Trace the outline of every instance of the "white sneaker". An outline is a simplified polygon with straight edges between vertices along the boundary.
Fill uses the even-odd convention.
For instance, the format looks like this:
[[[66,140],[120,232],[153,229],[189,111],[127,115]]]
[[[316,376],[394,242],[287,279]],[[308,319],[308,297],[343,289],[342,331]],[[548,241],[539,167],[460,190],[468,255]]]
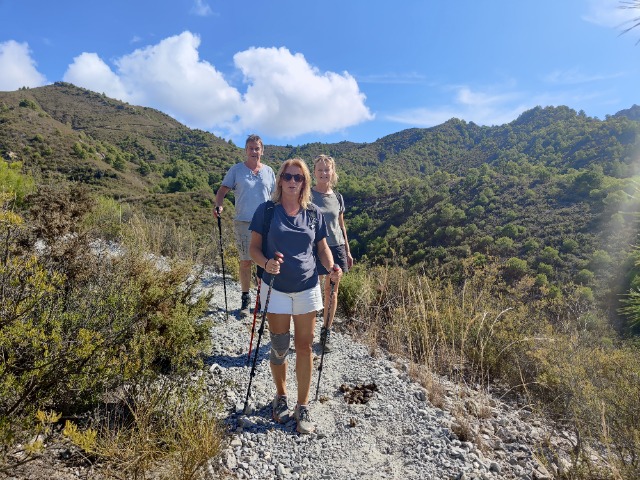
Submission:
[[[310,414],[309,409],[307,406],[296,405],[294,412],[294,416],[297,422],[297,432],[303,434],[307,434],[315,432],[315,426],[312,422],[310,418]]]

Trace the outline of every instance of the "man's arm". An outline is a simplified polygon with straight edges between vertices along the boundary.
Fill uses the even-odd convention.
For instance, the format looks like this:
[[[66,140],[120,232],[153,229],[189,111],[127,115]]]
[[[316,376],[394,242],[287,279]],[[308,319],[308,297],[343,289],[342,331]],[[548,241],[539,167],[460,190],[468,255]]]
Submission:
[[[231,189],[223,185],[218,189],[215,197],[214,216],[217,218],[220,213],[222,212],[223,208],[224,199],[226,195]]]

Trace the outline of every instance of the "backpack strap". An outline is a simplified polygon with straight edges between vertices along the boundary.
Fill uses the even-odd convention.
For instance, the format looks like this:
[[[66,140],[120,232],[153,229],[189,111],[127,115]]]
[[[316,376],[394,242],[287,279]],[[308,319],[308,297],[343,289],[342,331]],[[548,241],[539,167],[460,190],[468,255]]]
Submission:
[[[267,248],[267,238],[270,228],[274,213],[275,203],[271,200],[266,201],[265,211],[263,219],[262,238],[262,251],[265,252]],[[262,275],[265,269],[257,264],[257,270],[256,274],[258,278],[262,278]]]
[[[340,207],[340,209],[341,207],[343,212],[346,208],[344,203],[344,199],[341,193],[334,189],[333,191],[338,201]]]

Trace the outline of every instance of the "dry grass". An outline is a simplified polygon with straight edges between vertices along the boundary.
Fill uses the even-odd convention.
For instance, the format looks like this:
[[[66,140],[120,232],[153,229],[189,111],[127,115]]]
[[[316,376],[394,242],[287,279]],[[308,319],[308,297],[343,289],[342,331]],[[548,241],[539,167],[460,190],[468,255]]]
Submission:
[[[469,386],[481,392],[499,383],[507,398],[513,398],[520,407],[552,415],[561,429],[573,431],[575,453],[568,471],[571,478],[640,478],[640,407],[637,401],[640,396],[640,357],[637,346],[616,338],[604,321],[586,322],[587,318],[597,318],[600,313],[589,310],[581,301],[578,289],[567,288],[561,296],[547,297],[527,277],[514,284],[506,284],[501,277],[499,265],[481,269],[469,268],[461,284],[455,284],[446,277],[428,276],[388,267],[357,269],[346,276],[340,291],[343,310],[355,318],[354,332],[368,342],[371,351],[381,347],[392,353],[410,359],[410,374],[425,386],[430,402],[439,407],[447,406],[456,417],[454,432],[461,438],[477,440],[473,427],[474,419],[489,418],[492,414],[489,402],[465,402],[464,393]],[[456,394],[447,396],[445,387],[435,378],[442,375],[459,387]]]
[[[191,480],[196,478],[209,461],[220,454],[225,438],[225,428],[219,417],[219,402],[207,400],[206,391],[201,385],[184,386],[181,380],[169,381],[165,380],[152,385],[148,385],[119,399],[118,406],[105,416],[100,415],[95,421],[94,428],[85,429],[85,433],[98,432],[87,453],[97,461],[100,473],[106,477],[122,480],[129,479],[146,479],[151,475],[158,479]],[[83,437],[77,435],[72,438],[77,445]]]

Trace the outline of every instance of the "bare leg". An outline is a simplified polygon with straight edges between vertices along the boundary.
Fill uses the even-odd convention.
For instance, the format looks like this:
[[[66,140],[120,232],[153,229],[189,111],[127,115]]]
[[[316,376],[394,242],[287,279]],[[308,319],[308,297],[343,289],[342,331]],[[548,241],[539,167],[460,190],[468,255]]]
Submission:
[[[251,283],[251,272],[252,260],[243,260],[239,262],[239,272],[241,287],[241,292],[249,292]]]
[[[282,334],[287,333],[290,329],[291,315],[285,314],[278,314],[268,313],[267,316],[269,324],[269,331],[273,334]],[[275,365],[270,362],[270,366],[276,390],[277,395],[286,395],[286,383],[287,363],[286,361],[281,365]]]
[[[326,278],[324,284],[324,303],[323,324],[325,327],[330,328],[333,322],[337,308],[338,284],[335,284],[334,287],[333,298],[330,299],[331,289],[330,282],[328,278]],[[329,304],[331,306],[331,310],[329,313]]]
[[[296,357],[296,373],[298,393],[298,404],[304,405],[308,405],[312,371],[313,367],[313,359],[312,348],[315,326],[315,311],[303,314],[293,316]]]

